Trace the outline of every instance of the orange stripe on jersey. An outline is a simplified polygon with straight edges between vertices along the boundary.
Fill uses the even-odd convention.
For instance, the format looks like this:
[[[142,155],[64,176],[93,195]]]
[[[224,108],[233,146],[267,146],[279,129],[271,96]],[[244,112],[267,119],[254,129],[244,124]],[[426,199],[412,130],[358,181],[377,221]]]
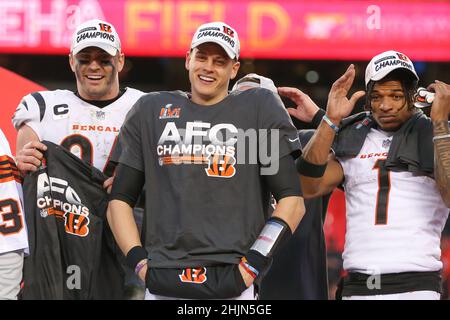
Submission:
[[[13,174],[7,174],[5,175],[0,175],[0,183],[5,183],[11,181],[16,181],[18,183],[22,184],[23,181],[21,177]]]
[[[2,165],[8,163],[13,164],[11,165],[15,166],[15,162],[14,159],[9,156],[5,155],[1,156],[0,157],[0,164]]]
[[[17,179],[13,176],[15,175],[9,175],[9,176],[1,178],[0,179],[0,183],[5,183],[7,182],[16,180]]]
[[[4,156],[0,156],[0,183],[3,183],[15,180],[16,182],[21,183],[23,179],[22,179],[14,161],[12,158],[6,155],[2,155]]]
[[[19,173],[18,169],[9,167],[4,167],[6,168],[0,168],[0,175],[5,174],[12,172],[14,174],[19,174]]]

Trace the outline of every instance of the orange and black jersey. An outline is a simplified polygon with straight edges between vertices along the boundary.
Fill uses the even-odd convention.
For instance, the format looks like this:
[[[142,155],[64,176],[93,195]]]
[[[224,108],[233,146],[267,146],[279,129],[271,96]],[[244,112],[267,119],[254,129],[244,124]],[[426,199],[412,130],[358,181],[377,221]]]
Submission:
[[[7,139],[0,128],[0,254],[13,251],[24,250],[27,254],[28,246],[27,232],[25,222],[25,214],[23,209],[21,177],[15,163]]]

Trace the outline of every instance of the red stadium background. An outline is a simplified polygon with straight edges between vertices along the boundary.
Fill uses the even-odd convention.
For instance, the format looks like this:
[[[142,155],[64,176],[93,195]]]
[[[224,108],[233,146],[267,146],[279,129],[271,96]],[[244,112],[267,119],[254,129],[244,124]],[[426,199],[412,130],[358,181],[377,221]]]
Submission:
[[[225,21],[238,29],[242,44],[242,57],[280,59],[370,59],[374,52],[381,52],[394,47],[405,53],[413,60],[448,61],[450,48],[450,4],[446,1],[340,1],[318,0],[313,2],[303,1],[253,1],[249,0],[203,1],[174,0],[170,1],[113,0],[2,0],[0,6],[0,52],[47,54],[67,54],[73,29],[76,24],[91,18],[102,18],[114,24],[121,37],[124,50],[130,56],[184,56],[196,27],[202,23],[216,20]]]

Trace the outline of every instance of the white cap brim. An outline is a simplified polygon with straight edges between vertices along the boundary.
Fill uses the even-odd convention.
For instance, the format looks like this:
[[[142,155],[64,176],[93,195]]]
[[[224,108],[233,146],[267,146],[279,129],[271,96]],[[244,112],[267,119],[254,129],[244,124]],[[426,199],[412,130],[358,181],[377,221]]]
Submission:
[[[193,49],[197,47],[202,44],[210,42],[215,43],[221,46],[225,51],[230,58],[233,59],[237,58],[236,55],[236,54],[232,49],[225,45],[220,41],[215,38],[214,38],[205,37],[200,40],[199,40],[192,44],[191,49]]]
[[[82,50],[88,47],[97,47],[103,50],[109,54],[109,55],[114,56],[116,55],[118,51],[115,47],[105,43],[91,42],[84,42],[72,49],[72,54],[74,55],[78,53]]]

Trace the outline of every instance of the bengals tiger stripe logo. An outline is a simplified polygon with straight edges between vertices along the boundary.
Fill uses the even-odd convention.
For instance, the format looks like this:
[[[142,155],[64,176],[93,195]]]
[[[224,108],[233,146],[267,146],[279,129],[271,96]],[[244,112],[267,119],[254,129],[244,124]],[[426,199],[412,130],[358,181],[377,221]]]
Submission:
[[[179,277],[182,282],[200,284],[204,283],[207,279],[206,272],[207,271],[205,267],[200,267],[198,268],[187,268],[183,270],[182,274],[179,275]]]
[[[84,215],[71,212],[68,212],[64,215],[65,219],[65,229],[66,233],[72,234],[77,236],[84,237],[88,235],[89,231],[88,225],[90,221],[88,217]]]
[[[228,27],[227,26],[223,26],[223,33],[227,34],[228,35],[233,38],[234,36],[234,31]]]
[[[409,58],[403,54],[396,52],[398,53],[396,53],[399,59],[405,61],[409,61]]]
[[[233,177],[236,173],[236,169],[234,165],[236,164],[236,160],[234,156],[219,154],[216,154],[208,156],[208,168],[205,170],[208,176],[212,177],[229,178]]]
[[[101,31],[111,33],[112,31],[112,29],[110,25],[102,23],[99,23],[99,26]]]

